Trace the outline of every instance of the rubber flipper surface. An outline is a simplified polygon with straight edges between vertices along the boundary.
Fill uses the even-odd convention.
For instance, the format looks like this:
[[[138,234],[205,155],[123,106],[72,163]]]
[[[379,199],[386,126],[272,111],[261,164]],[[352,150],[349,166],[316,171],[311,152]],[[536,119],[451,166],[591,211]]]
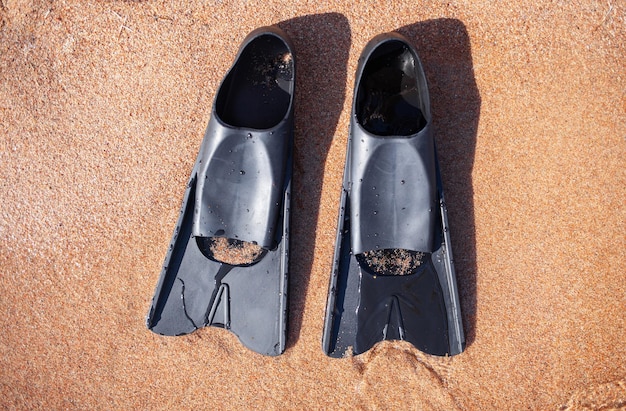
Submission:
[[[386,34],[374,38],[365,48],[358,68],[352,119],[343,186],[333,269],[330,283],[323,338],[323,350],[332,357],[363,353],[382,340],[406,340],[424,352],[437,355],[456,355],[465,348],[452,254],[447,224],[447,215],[432,132],[428,92],[425,77],[417,54],[401,35]]]
[[[295,70],[293,48],[287,36],[277,28],[267,27],[253,31],[244,41],[235,63],[220,86],[201,148],[186,189],[179,219],[164,264],[147,320],[147,327],[157,333],[171,336],[186,334],[205,326],[223,327],[236,334],[245,346],[264,355],[278,355],[284,351],[286,335],[290,187],[293,137],[293,101]],[[252,260],[233,265],[218,261],[211,242],[220,238],[228,238],[228,243],[259,245],[262,249]]]

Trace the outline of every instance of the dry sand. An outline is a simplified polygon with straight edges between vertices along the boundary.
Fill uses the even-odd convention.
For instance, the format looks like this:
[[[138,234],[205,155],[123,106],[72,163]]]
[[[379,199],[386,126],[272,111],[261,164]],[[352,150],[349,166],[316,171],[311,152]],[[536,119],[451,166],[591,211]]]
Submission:
[[[613,409],[626,407],[626,5],[624,1],[549,1],[346,2],[206,1],[185,2],[0,0],[0,405],[9,409],[202,409],[214,408],[305,409]],[[387,342],[358,357],[334,361],[322,354],[320,341],[334,241],[354,75],[359,53],[371,36],[394,29],[408,36],[419,50],[430,84],[435,128],[448,204],[468,346],[465,353],[453,358],[430,358],[404,343]],[[296,151],[293,198],[290,328],[287,352],[278,358],[266,358],[246,350],[229,332],[211,327],[177,339],[158,336],[145,329],[144,320],[176,220],[184,188],[207,124],[214,93],[246,34],[260,25],[277,24],[292,36],[297,49]]]

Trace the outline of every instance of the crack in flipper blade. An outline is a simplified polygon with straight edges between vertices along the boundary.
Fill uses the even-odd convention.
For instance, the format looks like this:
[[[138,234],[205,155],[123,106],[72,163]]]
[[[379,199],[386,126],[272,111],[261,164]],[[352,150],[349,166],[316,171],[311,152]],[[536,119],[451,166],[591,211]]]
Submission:
[[[198,327],[195,323],[194,321],[188,313],[187,310],[185,299],[185,284],[182,278],[178,278],[182,286],[181,293],[182,306],[185,317],[189,320],[197,331]]]

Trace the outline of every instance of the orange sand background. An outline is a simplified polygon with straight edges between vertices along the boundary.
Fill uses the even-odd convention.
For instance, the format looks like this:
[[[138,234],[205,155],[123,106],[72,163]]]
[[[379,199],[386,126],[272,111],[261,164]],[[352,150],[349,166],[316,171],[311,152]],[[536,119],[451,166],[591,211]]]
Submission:
[[[362,408],[367,409],[606,409],[626,407],[626,24],[626,2],[617,0],[556,2],[518,1],[329,1],[199,1],[189,2],[0,0],[0,407],[54,409]],[[430,358],[404,343],[383,343],[361,357],[333,360],[322,354],[320,341],[334,241],[355,68],[362,48],[373,35],[396,29],[409,37],[420,53],[430,84],[435,128],[447,197],[468,348],[455,358]],[[158,336],[145,329],[144,320],[176,220],[185,185],[207,124],[214,93],[245,35],[258,26],[277,24],[292,36],[297,50],[296,153],[294,170],[289,338],[286,354],[270,359],[245,350],[231,333],[211,327],[177,339]]]

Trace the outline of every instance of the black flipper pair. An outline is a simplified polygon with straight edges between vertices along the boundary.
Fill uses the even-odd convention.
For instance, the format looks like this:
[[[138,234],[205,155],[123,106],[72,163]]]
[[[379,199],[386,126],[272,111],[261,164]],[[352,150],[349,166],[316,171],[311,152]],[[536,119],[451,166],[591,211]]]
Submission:
[[[463,351],[464,341],[446,215],[431,128],[427,84],[417,55],[402,36],[390,34],[378,36],[367,45],[359,64],[334,263],[330,286],[323,340],[324,351],[331,356],[362,353],[382,339],[404,339],[430,354],[453,355]],[[280,29],[267,27],[253,31],[244,41],[237,58],[218,91],[211,118],[185,193],[179,218],[147,320],[148,328],[162,335],[181,335],[209,325],[228,328],[249,348],[264,355],[278,355],[284,351],[287,319],[287,282],[289,239],[289,205],[293,136],[293,107],[295,64],[292,43]],[[214,253],[218,238],[241,248],[252,243],[261,247],[253,260],[236,265],[220,262]]]

